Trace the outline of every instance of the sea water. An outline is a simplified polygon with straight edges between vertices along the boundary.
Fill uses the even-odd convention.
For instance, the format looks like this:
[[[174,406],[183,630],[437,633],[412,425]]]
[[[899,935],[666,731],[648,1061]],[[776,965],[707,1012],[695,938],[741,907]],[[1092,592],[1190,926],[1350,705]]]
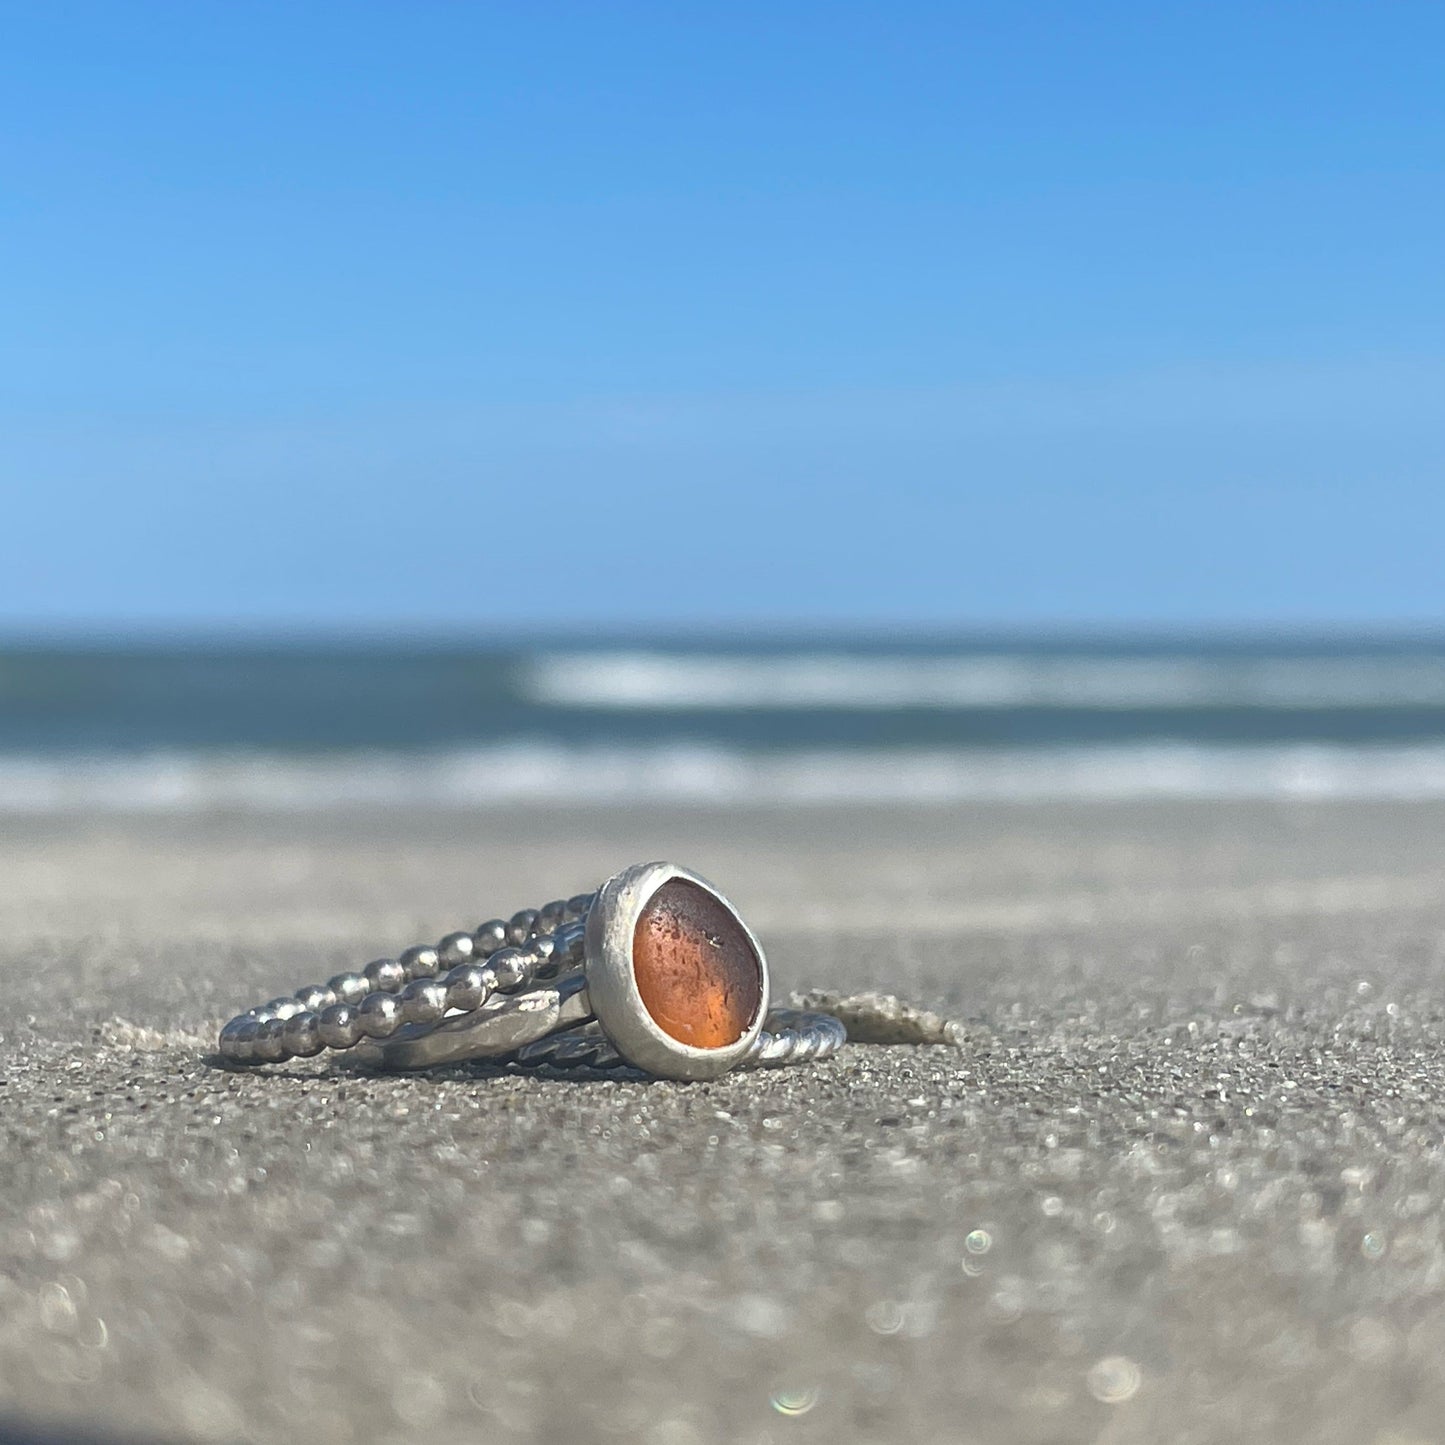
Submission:
[[[438,641],[11,645],[0,648],[0,813],[94,810],[319,809],[363,805],[470,807],[545,801],[770,805],[1149,797],[1445,797],[1445,639],[1088,638],[990,637],[907,639],[830,636],[823,638],[551,638],[503,646]]]

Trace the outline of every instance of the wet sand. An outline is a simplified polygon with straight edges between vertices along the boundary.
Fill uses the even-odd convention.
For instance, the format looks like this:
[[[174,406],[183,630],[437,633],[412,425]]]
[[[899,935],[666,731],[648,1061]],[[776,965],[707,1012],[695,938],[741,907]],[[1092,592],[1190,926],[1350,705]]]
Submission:
[[[665,1445],[718,1441],[1435,1441],[1445,1435],[1445,805],[1178,805],[620,814],[615,811],[0,822],[0,1439],[79,1431],[135,1439],[634,1441]],[[964,1018],[964,1048],[849,1048],[831,1064],[689,1085],[464,1069],[389,1079],[318,1061],[244,1075],[208,1063],[214,1027],[233,1010],[486,915],[590,887],[617,865],[674,856],[726,887],[767,943],[780,988],[887,988]]]

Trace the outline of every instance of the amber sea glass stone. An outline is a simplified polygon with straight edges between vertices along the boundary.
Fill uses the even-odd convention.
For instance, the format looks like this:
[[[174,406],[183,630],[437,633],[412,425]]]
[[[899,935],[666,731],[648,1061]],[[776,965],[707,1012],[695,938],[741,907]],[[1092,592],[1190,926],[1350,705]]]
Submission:
[[[698,1048],[722,1048],[740,1039],[756,1017],[761,1003],[762,981],[760,961],[735,914],[704,889],[685,879],[671,879],[658,887],[641,912],[634,932],[633,971],[645,1007],[659,1027],[677,1041]]]

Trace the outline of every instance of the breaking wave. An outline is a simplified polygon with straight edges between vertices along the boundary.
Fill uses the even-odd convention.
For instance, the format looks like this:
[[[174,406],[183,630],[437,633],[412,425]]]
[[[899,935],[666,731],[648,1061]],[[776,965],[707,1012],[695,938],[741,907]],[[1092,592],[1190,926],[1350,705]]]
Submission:
[[[927,656],[846,654],[819,651],[771,655],[641,650],[547,652],[528,660],[522,673],[522,691],[532,702],[552,706],[637,710],[786,709],[961,709],[1062,708],[1109,710],[1231,708],[1298,710],[1445,706],[1445,657],[1437,653],[1303,657],[1187,654],[1152,656],[981,653]]]
[[[1389,747],[1157,745],[1097,746],[1016,749],[748,750],[681,742],[667,745],[574,747],[533,741],[426,752],[378,751],[303,755],[269,752],[156,752],[132,755],[0,755],[0,814],[283,812],[419,806],[471,810],[523,804],[609,806],[701,805],[727,807],[882,804],[933,806],[988,801],[1215,799],[1445,798],[1445,744]]]

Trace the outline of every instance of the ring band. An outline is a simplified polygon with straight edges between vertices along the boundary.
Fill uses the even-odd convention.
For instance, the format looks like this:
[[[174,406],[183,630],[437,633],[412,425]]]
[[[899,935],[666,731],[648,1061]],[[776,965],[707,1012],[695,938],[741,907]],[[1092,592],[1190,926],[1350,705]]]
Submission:
[[[628,867],[597,890],[447,936],[434,947],[420,946],[253,1009],[228,1022],[220,1033],[220,1054],[237,1064],[270,1063],[358,1046],[361,1057],[382,1067],[412,1069],[487,1057],[529,1064],[610,1068],[624,1063],[665,1079],[706,1079],[740,1066],[770,1066],[829,1057],[846,1040],[846,1026],[828,1013],[769,1008],[769,978],[763,949],[731,903],[711,883],[680,865],[658,862]]]
[[[592,1016],[584,975],[576,971],[554,982],[540,985],[521,995],[497,997],[471,1013],[455,1015],[432,1027],[406,1028],[379,1045],[362,1042],[358,1053],[369,1062],[388,1069],[415,1070],[482,1058],[513,1059],[520,1064],[608,1069],[629,1065]],[[771,1067],[829,1057],[848,1039],[846,1027],[837,1017],[820,1011],[773,1007],[746,1054],[734,1067]]]

